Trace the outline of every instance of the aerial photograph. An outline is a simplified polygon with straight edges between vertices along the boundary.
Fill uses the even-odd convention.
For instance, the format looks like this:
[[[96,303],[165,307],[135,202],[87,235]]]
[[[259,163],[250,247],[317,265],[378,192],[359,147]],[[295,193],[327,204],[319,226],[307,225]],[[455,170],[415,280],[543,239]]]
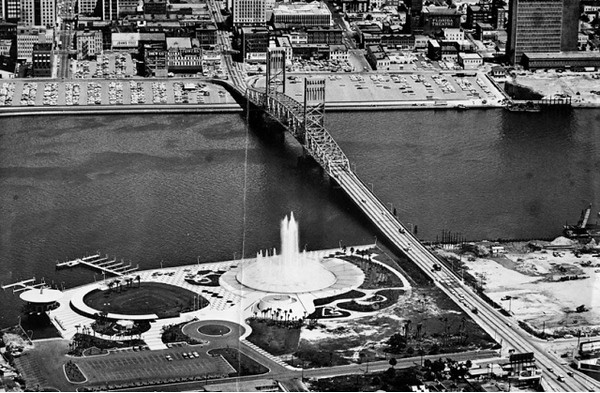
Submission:
[[[42,391],[375,392],[600,392],[600,0],[0,0],[0,392]]]

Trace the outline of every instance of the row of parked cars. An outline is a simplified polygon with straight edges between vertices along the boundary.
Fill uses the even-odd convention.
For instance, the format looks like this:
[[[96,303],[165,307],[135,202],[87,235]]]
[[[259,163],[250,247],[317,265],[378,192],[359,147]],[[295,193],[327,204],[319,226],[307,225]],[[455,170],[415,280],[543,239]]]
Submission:
[[[167,97],[166,86],[165,82],[153,82],[152,85],[153,103],[156,104],[166,104],[167,102]]]
[[[67,82],[69,83],[65,83],[65,104],[68,105],[79,105],[80,94],[81,92],[81,87],[79,83],[73,83]]]
[[[14,83],[3,83],[0,87],[0,105],[7,106],[13,105],[12,104],[14,95],[15,87]]]
[[[144,90],[143,85],[141,82],[137,82],[131,81],[129,83],[130,87],[131,101],[132,104],[145,104],[146,102],[145,94]]]
[[[89,84],[88,82],[87,95],[87,104],[90,105],[94,104],[99,105],[102,103],[101,100],[101,93],[102,89],[100,84],[95,82],[90,82]]]
[[[110,82],[109,87],[108,93],[109,99],[109,104],[113,105],[116,104],[123,104],[123,83],[119,82]]]
[[[43,105],[49,105],[53,106],[57,105],[58,89],[58,84],[56,83],[46,83],[44,87]]]
[[[29,105],[30,106],[34,106],[36,97],[38,84],[30,82],[24,83],[20,102],[21,106]]]
[[[199,358],[200,356],[198,352],[194,351],[195,352],[185,352],[181,353],[183,359],[190,359]],[[166,360],[171,361],[173,360],[173,356],[170,354],[166,354],[168,355],[165,355]]]

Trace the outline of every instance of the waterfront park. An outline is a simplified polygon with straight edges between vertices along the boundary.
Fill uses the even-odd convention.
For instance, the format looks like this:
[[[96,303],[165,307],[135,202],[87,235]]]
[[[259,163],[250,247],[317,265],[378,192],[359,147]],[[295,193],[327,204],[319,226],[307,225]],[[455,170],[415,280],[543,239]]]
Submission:
[[[494,341],[407,260],[391,256],[383,247],[373,244],[314,251],[300,250],[298,223],[292,214],[281,222],[281,250],[260,250],[253,258],[140,271],[130,275],[110,278],[60,292],[52,289],[32,288],[20,294],[31,310],[40,306],[43,292],[56,294],[44,314],[59,338],[34,342],[33,346],[25,344],[27,356],[15,356],[15,363],[22,373],[26,386],[64,390],[99,390],[126,389],[148,385],[156,389],[171,390],[176,383],[191,389],[227,378],[255,375],[269,379],[272,374],[283,373],[305,377],[314,369],[357,364],[365,365],[390,362],[394,358],[431,357],[446,353],[493,348]]]

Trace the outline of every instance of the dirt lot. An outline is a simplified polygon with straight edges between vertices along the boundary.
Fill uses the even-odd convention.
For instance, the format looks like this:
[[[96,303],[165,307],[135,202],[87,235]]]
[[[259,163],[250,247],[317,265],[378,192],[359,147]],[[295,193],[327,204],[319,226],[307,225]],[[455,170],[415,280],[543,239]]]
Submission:
[[[539,71],[535,73],[527,73],[524,75],[519,75],[514,79],[513,83],[530,88],[546,97],[558,94],[570,95],[574,106],[600,106],[600,95],[591,93],[594,91],[600,91],[600,80],[593,77],[600,75],[600,73],[575,73],[571,72],[557,73],[553,71],[544,72]]]
[[[513,314],[515,319],[527,322],[540,331],[571,334],[576,333],[581,329],[583,333],[592,333],[600,328],[600,257],[598,253],[590,254],[579,254],[569,250],[554,251],[550,250],[531,251],[523,247],[510,247],[504,255],[491,258],[476,258],[462,254],[462,260],[468,268],[470,273],[481,280],[489,297]],[[576,313],[575,309],[581,305],[585,306],[586,311]],[[566,277],[579,276],[578,280],[567,280]],[[458,256],[454,253],[441,251],[442,254]]]

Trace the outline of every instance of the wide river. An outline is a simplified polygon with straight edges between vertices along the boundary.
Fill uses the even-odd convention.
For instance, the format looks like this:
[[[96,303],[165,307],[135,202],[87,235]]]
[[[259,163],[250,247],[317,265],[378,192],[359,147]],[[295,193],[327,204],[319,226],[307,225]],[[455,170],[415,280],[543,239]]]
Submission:
[[[55,271],[54,263],[100,251],[146,269],[159,267],[239,258],[243,251],[249,257],[261,248],[279,247],[279,221],[292,210],[300,222],[301,242],[308,250],[373,242],[377,232],[355,207],[315,169],[298,168],[297,159],[302,151],[294,140],[266,130],[264,124],[247,129],[243,115],[156,115],[0,118],[0,283],[35,277],[70,287],[102,277],[85,267]],[[576,110],[572,112],[512,113],[501,110],[413,111],[326,114],[328,127],[363,179],[385,203],[392,203],[402,221],[418,226],[418,236],[433,241],[444,229],[462,233],[468,239],[525,238],[558,236],[565,221],[576,222],[581,209],[594,202],[594,221],[600,206],[600,110]],[[0,326],[16,323],[20,304],[9,290],[0,294]],[[244,198],[244,175],[248,189]]]

